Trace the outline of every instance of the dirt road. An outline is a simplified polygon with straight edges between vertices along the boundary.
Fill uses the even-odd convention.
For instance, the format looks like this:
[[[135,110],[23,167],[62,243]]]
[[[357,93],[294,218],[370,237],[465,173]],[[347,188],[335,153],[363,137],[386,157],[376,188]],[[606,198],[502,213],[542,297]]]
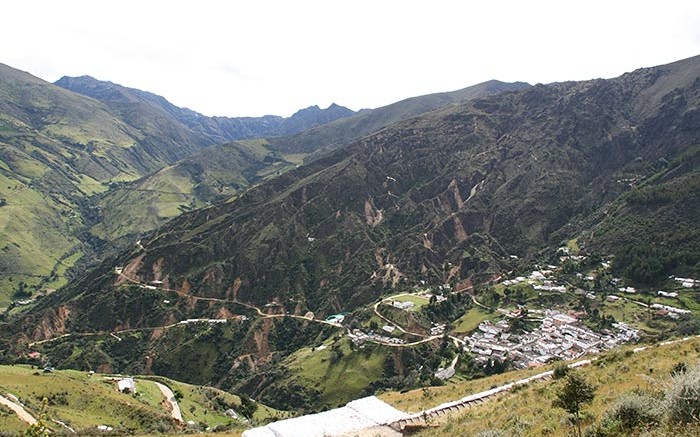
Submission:
[[[0,395],[0,404],[1,404],[9,408],[15,412],[19,418],[21,420],[31,425],[35,424],[37,421],[31,414],[24,409],[24,407]]]
[[[155,383],[171,406],[171,417],[178,421],[182,423],[182,418],[180,408],[174,394],[170,388],[156,381]]]

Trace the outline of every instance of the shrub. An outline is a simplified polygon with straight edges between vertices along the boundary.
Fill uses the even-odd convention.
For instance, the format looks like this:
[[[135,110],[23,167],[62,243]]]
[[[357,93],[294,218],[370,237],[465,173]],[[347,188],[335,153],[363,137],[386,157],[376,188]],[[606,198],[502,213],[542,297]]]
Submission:
[[[619,423],[620,428],[627,432],[650,425],[658,424],[661,418],[661,412],[658,407],[658,400],[647,394],[631,392],[632,393],[626,393],[619,397],[611,409],[606,414],[606,419]]]
[[[570,369],[569,368],[565,363],[559,363],[554,369],[553,374],[553,378],[556,379],[560,379],[566,376]]]
[[[696,365],[686,371],[672,375],[670,381],[665,388],[665,398],[662,404],[663,411],[666,419],[670,424],[681,424],[700,423],[700,365]]]
[[[681,361],[677,363],[672,367],[671,371],[671,375],[676,376],[680,374],[684,373],[687,371],[687,367],[686,363]]]

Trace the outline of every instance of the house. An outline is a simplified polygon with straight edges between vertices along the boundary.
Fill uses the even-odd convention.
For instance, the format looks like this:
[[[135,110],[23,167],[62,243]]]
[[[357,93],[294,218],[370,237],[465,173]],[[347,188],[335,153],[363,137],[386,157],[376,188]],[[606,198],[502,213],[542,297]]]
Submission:
[[[325,319],[326,322],[331,323],[340,324],[344,321],[345,317],[345,315],[341,314],[336,314],[330,316]]]
[[[382,327],[383,328],[381,329],[390,334],[394,332],[395,331],[395,327],[394,326],[386,325]]]
[[[393,301],[392,304],[395,308],[406,310],[407,310],[414,307],[414,302],[410,301],[403,301],[405,302],[397,301]]]
[[[136,392],[135,383],[134,379],[129,377],[130,378],[124,378],[118,381],[117,383],[119,392],[125,393],[132,394]]]

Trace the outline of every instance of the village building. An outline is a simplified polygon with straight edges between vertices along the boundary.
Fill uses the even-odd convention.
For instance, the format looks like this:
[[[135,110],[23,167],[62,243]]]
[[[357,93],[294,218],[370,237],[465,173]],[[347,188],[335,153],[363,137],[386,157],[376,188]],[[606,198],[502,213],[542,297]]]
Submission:
[[[410,301],[392,301],[392,306],[399,309],[406,310],[413,308],[415,306],[414,302]]]
[[[136,388],[134,379],[129,377],[130,378],[124,378],[117,381],[118,390],[119,392],[132,394],[136,393]]]

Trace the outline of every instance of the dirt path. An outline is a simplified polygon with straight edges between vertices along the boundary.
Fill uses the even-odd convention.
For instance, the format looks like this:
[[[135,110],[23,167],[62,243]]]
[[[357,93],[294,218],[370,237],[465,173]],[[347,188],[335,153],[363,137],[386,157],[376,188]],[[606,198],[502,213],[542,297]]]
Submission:
[[[170,388],[163,384],[154,381],[171,406],[171,417],[179,422],[182,422],[182,418],[180,408],[174,394]]]
[[[21,421],[22,420],[30,425],[34,425],[37,421],[31,414],[24,409],[24,407],[0,395],[0,404],[1,404],[9,408],[15,412]]]

